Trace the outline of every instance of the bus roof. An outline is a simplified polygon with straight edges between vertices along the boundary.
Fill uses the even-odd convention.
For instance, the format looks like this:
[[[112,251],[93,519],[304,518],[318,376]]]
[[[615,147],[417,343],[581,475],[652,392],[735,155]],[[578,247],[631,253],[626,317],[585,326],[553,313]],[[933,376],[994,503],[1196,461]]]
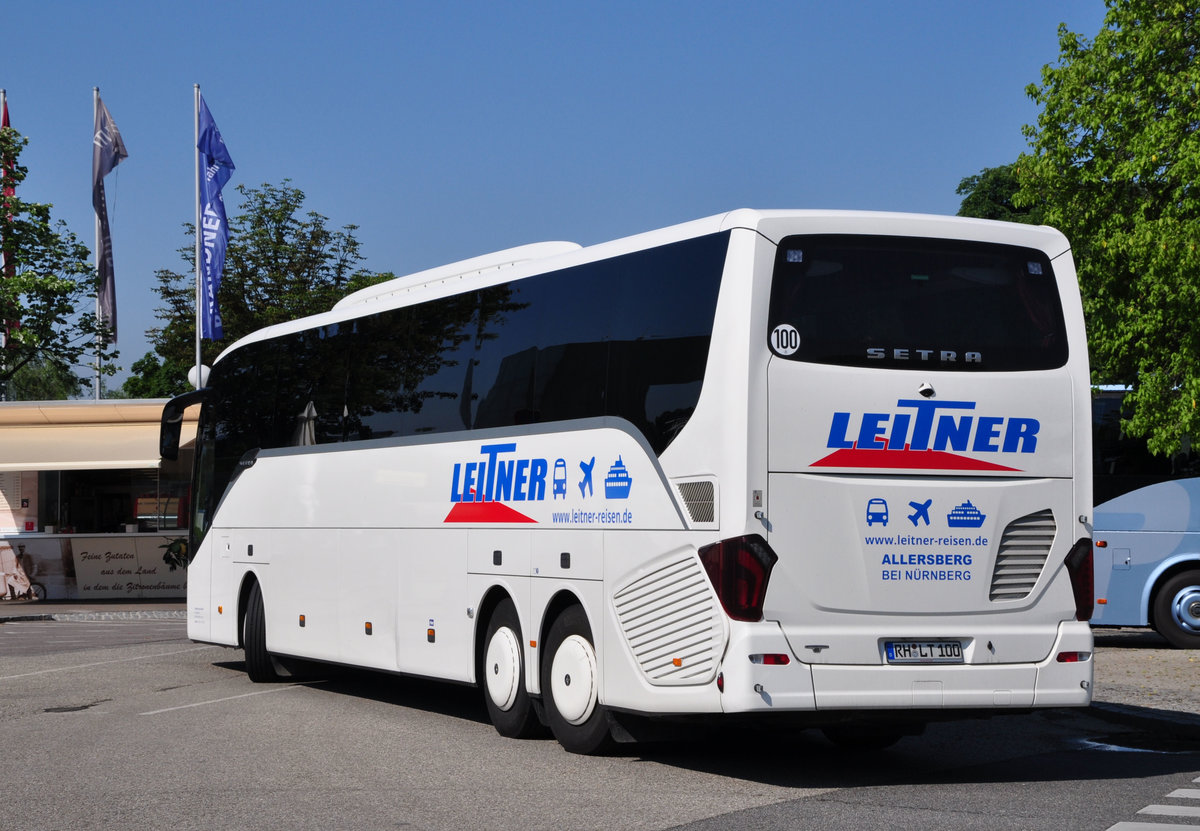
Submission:
[[[878,234],[890,236],[933,236],[1041,247],[1052,259],[1070,249],[1064,235],[1050,227],[928,214],[840,210],[768,210],[740,209],[585,247],[571,242],[556,241],[529,244],[491,253],[399,277],[353,293],[338,301],[329,311],[265,327],[247,335],[223,350],[217,361],[230,351],[252,343],[345,321],[384,311],[538,274],[737,228],[752,230],[775,242],[803,225],[803,233]]]

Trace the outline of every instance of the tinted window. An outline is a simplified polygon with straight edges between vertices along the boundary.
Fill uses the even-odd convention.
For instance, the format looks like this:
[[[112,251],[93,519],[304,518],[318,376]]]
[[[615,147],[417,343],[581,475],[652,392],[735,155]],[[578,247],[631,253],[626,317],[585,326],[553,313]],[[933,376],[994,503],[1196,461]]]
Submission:
[[[1132,415],[1124,403],[1124,392],[1105,392],[1094,396],[1092,403],[1094,493],[1094,504],[1101,504],[1131,491],[1164,481],[1200,475],[1200,458],[1192,451],[1190,439],[1185,439],[1181,450],[1170,456],[1153,456],[1148,450],[1145,438],[1136,438],[1125,435],[1120,422]]]
[[[662,452],[691,416],[700,393],[728,242],[727,232],[656,248],[247,345],[216,363],[209,381],[212,394],[202,415],[196,528],[204,529],[239,460],[250,450],[397,437],[616,415],[636,425],[656,452]]]
[[[961,241],[844,235],[786,237],[780,245],[775,263],[768,337],[774,354],[793,360],[852,366],[967,371],[1000,371],[1044,369],[1062,366],[1067,360],[1067,338],[1052,267],[1046,255],[1036,249]]]

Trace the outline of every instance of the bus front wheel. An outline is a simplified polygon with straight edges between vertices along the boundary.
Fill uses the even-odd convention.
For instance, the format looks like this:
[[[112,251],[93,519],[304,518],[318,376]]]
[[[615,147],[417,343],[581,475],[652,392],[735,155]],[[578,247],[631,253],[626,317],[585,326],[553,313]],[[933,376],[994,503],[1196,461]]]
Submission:
[[[1200,570],[1189,570],[1176,575],[1165,582],[1156,593],[1154,601],[1154,625],[1156,630],[1173,645],[1180,648],[1200,648]]]
[[[511,738],[530,738],[540,733],[541,725],[534,711],[526,688],[520,623],[512,600],[507,598],[500,602],[490,617],[485,638],[485,649],[479,669],[479,676],[489,717],[499,734]]]
[[[274,659],[267,650],[265,638],[265,611],[259,583],[253,582],[247,600],[247,606],[243,622],[243,643],[248,677],[254,682],[258,683],[279,681],[282,677]]]
[[[607,714],[598,700],[598,664],[590,627],[582,607],[573,605],[563,611],[552,623],[545,644],[541,683],[547,721],[556,739],[569,752],[584,754],[598,753],[608,748],[612,742]]]

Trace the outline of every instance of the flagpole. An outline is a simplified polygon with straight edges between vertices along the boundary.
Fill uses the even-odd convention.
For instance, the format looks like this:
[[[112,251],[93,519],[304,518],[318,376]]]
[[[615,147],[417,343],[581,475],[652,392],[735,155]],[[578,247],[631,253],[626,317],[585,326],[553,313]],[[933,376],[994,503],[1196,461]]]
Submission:
[[[101,259],[104,255],[102,239],[101,219],[97,212],[94,223],[96,244],[95,245],[96,273],[100,275],[102,268]],[[100,363],[102,335],[98,328],[96,336],[96,362],[93,386],[95,399],[100,401],[101,395],[100,385],[101,369]],[[93,125],[96,121],[99,107],[99,86],[93,88]],[[96,316],[97,324],[101,324],[101,289],[97,286],[96,305]]]
[[[195,355],[196,377],[195,386],[198,390],[204,385],[201,373],[201,251],[201,198],[200,185],[201,165],[199,144],[200,96],[200,84],[194,84],[194,132],[195,174],[194,178],[195,194],[195,269],[196,273],[195,306]]]

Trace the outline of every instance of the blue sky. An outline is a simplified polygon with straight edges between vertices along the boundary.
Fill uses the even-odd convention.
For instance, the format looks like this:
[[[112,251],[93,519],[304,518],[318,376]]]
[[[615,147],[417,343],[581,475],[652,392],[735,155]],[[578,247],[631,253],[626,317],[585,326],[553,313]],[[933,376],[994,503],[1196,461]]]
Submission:
[[[963,177],[1012,160],[1027,146],[1020,128],[1038,116],[1024,89],[1058,56],[1057,25],[1093,38],[1104,22],[1103,0],[946,2],[573,2],[175,2],[127,0],[117,4],[44,0],[9,4],[4,11],[0,85],[7,90],[12,126],[30,138],[23,198],[49,203],[83,242],[94,243],[90,193],[92,87],[98,86],[131,154],[106,180],[114,245],[121,357],[125,369],[149,349],[143,332],[155,323],[154,270],[184,270],[177,250],[190,243],[181,226],[194,218],[193,84],[198,83],[238,167],[225,194],[231,217],[240,211],[234,185],[292,182],[334,228],[355,223],[368,269],[403,274],[515,245],[554,238],[589,244],[737,208],[845,208],[955,213],[960,201],[954,190]]]

